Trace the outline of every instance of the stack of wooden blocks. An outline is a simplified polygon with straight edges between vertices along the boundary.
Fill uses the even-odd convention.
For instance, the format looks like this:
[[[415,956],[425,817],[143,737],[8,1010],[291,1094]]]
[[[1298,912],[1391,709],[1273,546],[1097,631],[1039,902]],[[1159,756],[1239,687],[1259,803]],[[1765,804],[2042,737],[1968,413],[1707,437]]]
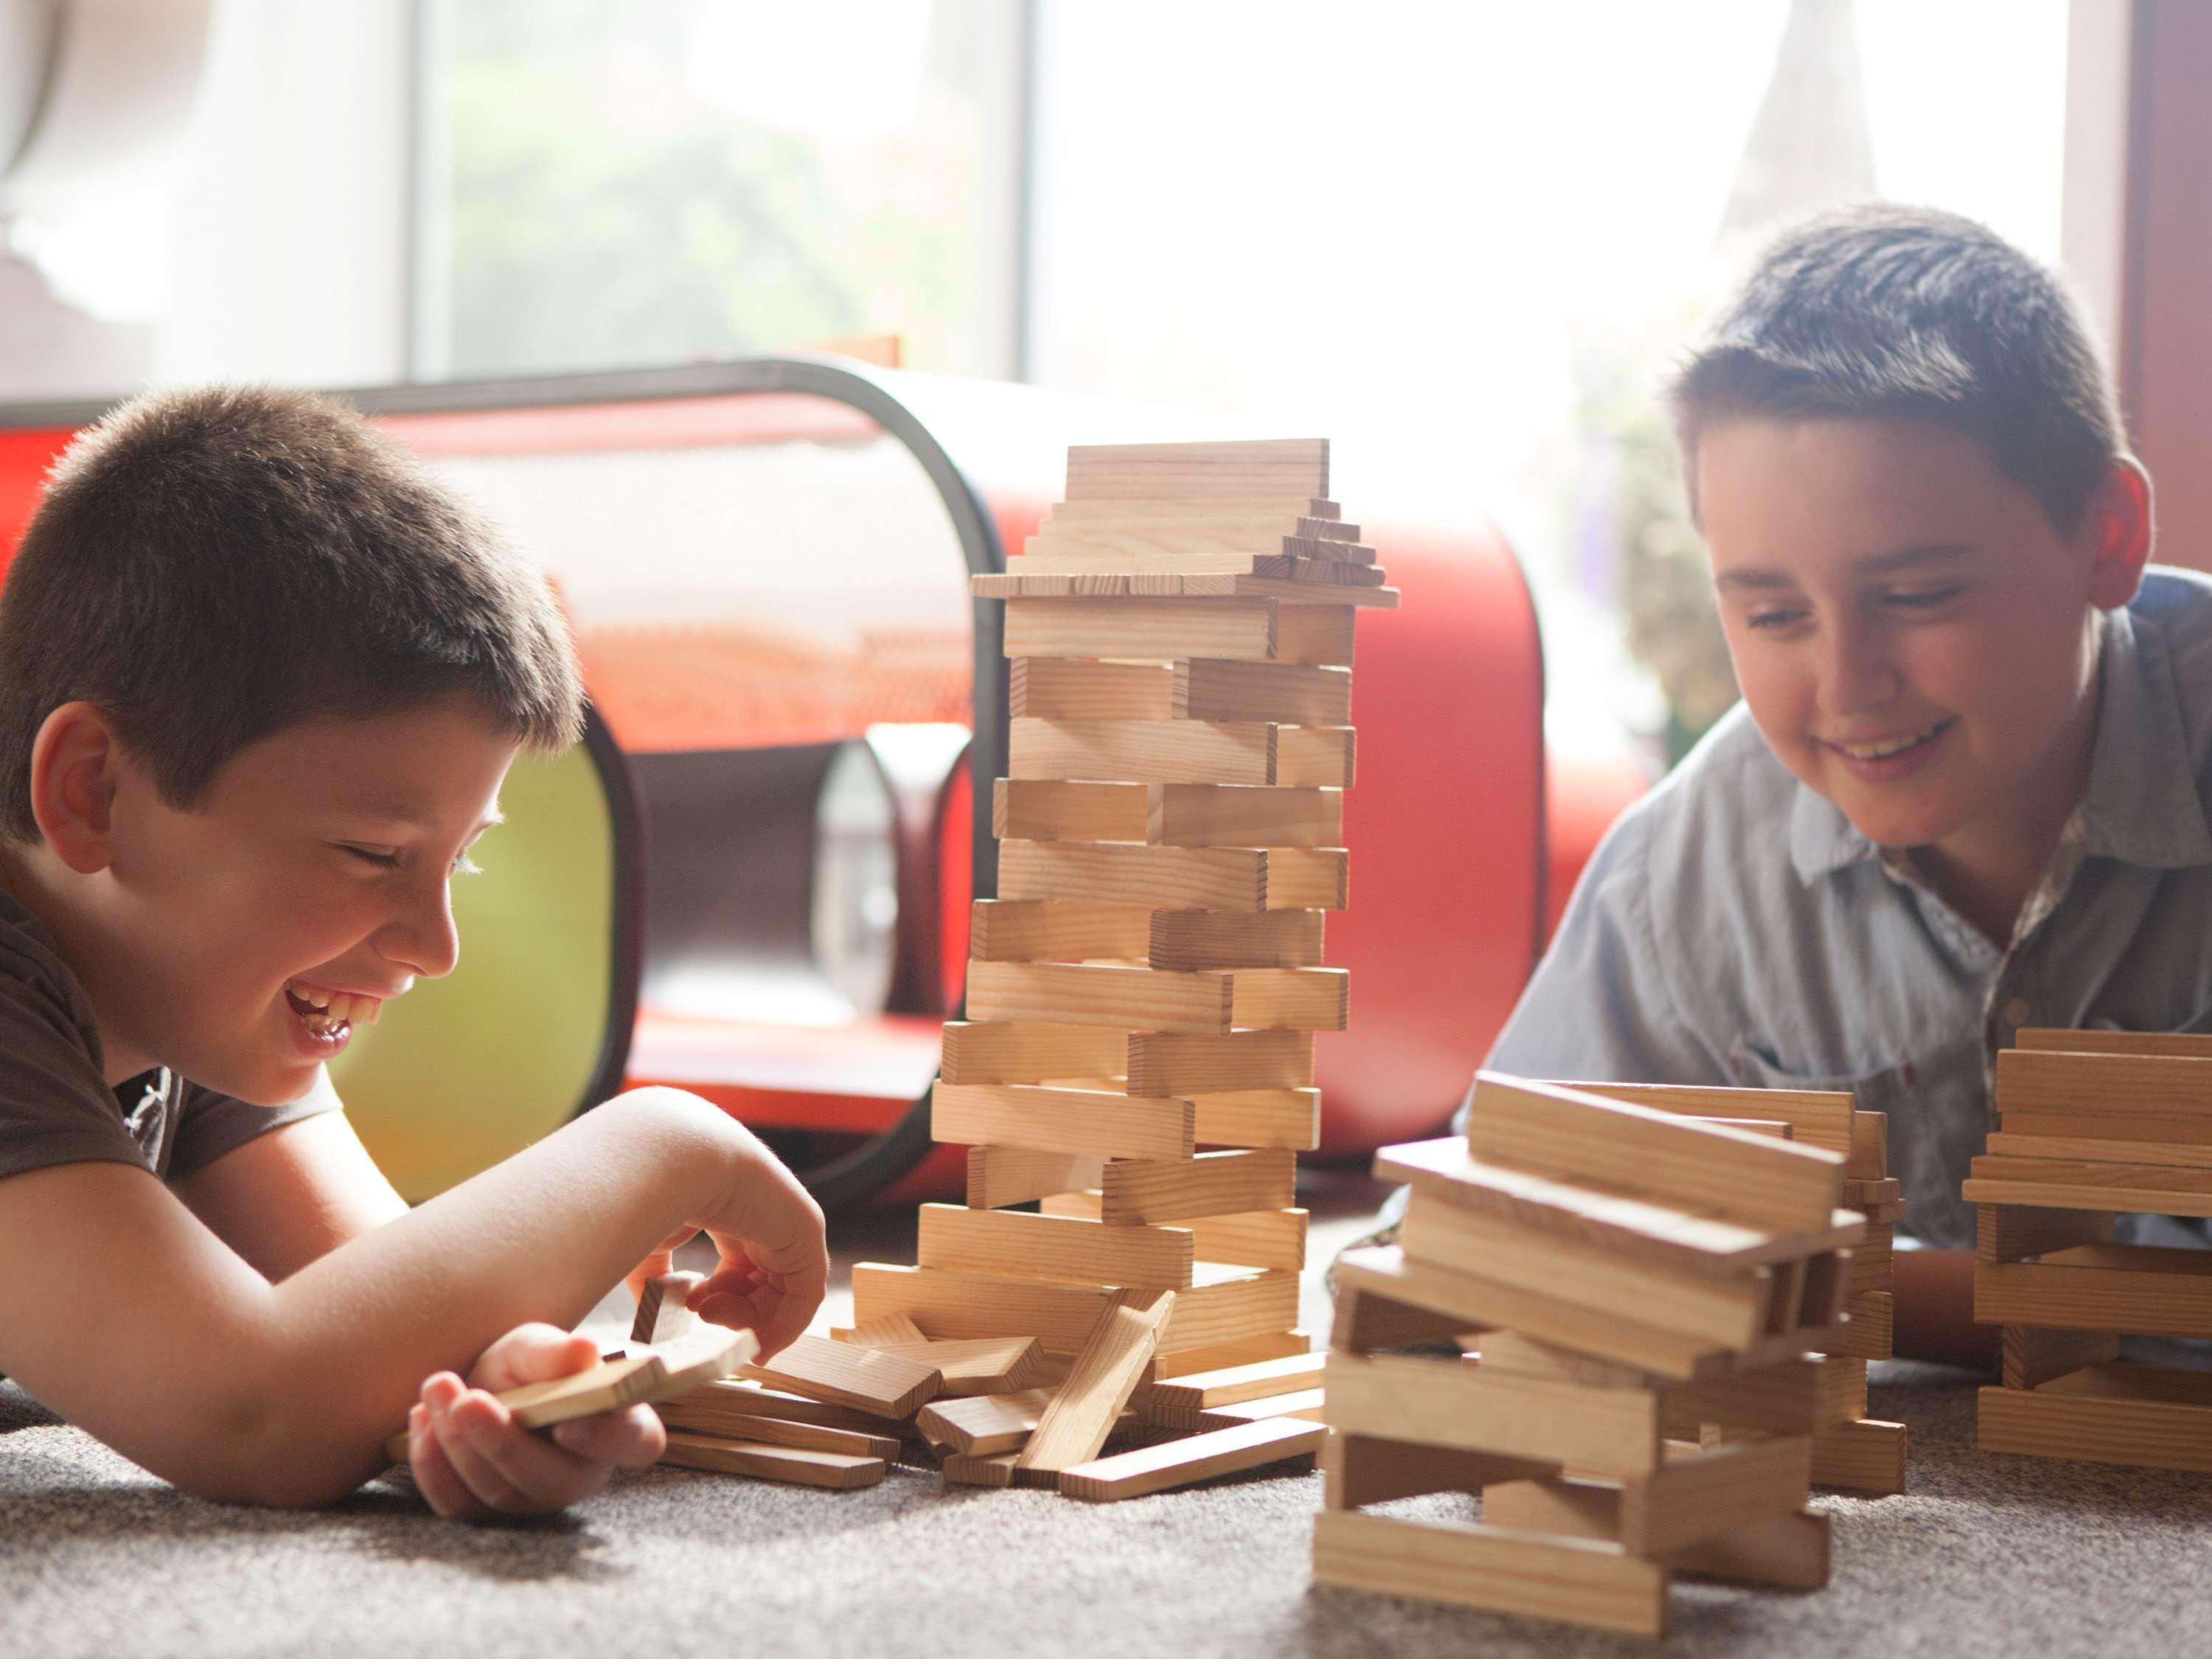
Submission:
[[[1348,1252],[1338,1263],[1339,1302],[1326,1377],[1328,1486],[1314,1543],[1316,1582],[1650,1634],[1664,1632],[1670,1574],[1677,1570],[1801,1588],[1824,1585],[1829,1567],[1827,1517],[1808,1510],[1815,1431],[1861,1402],[1841,1401],[1818,1354],[1844,1352],[1850,1254],[1867,1223],[1840,1207],[1844,1154],[1566,1088],[1486,1073],[1478,1080],[1467,1136],[1385,1149],[1376,1172],[1413,1187],[1399,1247]],[[1439,1491],[1480,1493],[1483,1520],[1474,1526],[1361,1513],[1369,1505]],[[1462,1357],[1385,1352],[1468,1337],[1480,1352]]]
[[[1979,1206],[1974,1300],[1978,1322],[2002,1326],[2002,1386],[1981,1390],[1978,1442],[1984,1450],[2212,1473],[2212,1372],[2118,1361],[2119,1336],[2212,1339],[2212,1251],[2115,1243],[2118,1214],[2212,1217],[2212,1036],[2025,1029],[1998,1058],[1995,1099],[2001,1122],[1962,1192]]]
[[[1908,1437],[1905,1425],[1868,1416],[1867,1364],[1893,1356],[1895,1227],[1905,1213],[1900,1182],[1887,1172],[1887,1115],[1856,1109],[1850,1092],[1580,1083],[1569,1085],[1610,1098],[1793,1139],[1844,1156],[1841,1204],[1866,1218],[1865,1237],[1851,1249],[1844,1303],[1849,1322],[1821,1362],[1823,1417],[1814,1437],[1814,1484],[1880,1496],[1904,1491]],[[1707,1425],[1707,1438],[1725,1438],[1726,1425]]]
[[[1167,1373],[1288,1362],[1297,1410],[1318,1410],[1310,1376],[1294,1373],[1310,1343],[1296,1328],[1307,1217],[1294,1206],[1295,1153],[1317,1142],[1314,1035],[1346,1024],[1347,974],[1322,966],[1324,915],[1348,899],[1342,797],[1354,774],[1350,686],[1355,607],[1395,605],[1397,594],[1329,496],[1325,441],[1076,448],[1069,452],[1066,497],[1004,575],[975,578],[977,594],[1006,600],[1010,774],[995,785],[999,896],[974,906],[966,1019],[947,1024],[932,1116],[936,1139],[969,1147],[966,1204],[924,1206],[915,1267],[860,1263],[853,1273],[856,1328],[863,1333],[904,1318],[932,1341],[1034,1337],[1048,1356],[1073,1357],[1063,1396],[1084,1386],[1085,1431],[1061,1438],[1037,1413],[1011,1461],[990,1463],[952,1438],[955,1478],[1067,1482],[1068,1446],[1096,1448],[1131,1400],[1160,1401]],[[1200,1389],[1179,1408],[1187,1419],[1240,1404]]]

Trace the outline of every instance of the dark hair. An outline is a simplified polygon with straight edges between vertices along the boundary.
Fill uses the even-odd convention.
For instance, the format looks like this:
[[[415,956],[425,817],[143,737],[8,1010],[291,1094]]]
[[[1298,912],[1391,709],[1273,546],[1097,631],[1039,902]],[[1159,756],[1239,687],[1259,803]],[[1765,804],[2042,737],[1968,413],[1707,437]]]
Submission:
[[[191,807],[237,751],[303,719],[337,714],[366,717],[456,703],[471,705],[526,748],[555,751],[580,734],[582,692],[568,631],[545,579],[406,453],[331,398],[249,386],[147,395],[124,404],[76,438],[59,460],[0,591],[0,837],[36,838],[29,789],[31,750],[40,724],[57,706],[82,699],[101,708],[172,806]]]
[[[1917,416],[1942,422],[1982,443],[1999,471],[2033,495],[2062,535],[2076,531],[2124,439],[2109,379],[2069,294],[2052,273],[1981,225],[1953,213],[1873,204],[1820,215],[1786,229],[1768,246],[1671,385],[1670,398],[1686,476],[1692,480],[1698,431],[1713,419],[1744,416],[1780,418]]]

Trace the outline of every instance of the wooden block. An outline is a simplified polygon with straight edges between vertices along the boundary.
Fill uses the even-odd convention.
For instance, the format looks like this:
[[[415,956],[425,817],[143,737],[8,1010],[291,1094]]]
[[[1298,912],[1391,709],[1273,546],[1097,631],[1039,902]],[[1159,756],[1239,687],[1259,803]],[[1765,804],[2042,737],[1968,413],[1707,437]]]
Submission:
[[[1070,501],[1130,498],[1147,501],[1209,501],[1257,496],[1327,497],[1330,447],[1326,438],[1117,445],[1073,446],[1068,449],[1066,498]]]
[[[863,1346],[882,1349],[927,1341],[926,1336],[911,1319],[902,1315],[892,1315],[855,1328],[843,1339]]]
[[[1000,778],[994,781],[993,833],[1002,841],[1088,843],[1144,843],[1148,828],[1146,787],[1140,783],[1074,781],[1045,779]]]
[[[1049,509],[1049,522],[1156,519],[1209,522],[1220,518],[1303,516],[1352,532],[1357,527],[1342,524],[1340,504],[1333,500],[1273,495],[1231,501],[1134,500],[1073,500],[1059,502]]]
[[[887,1473],[890,1460],[878,1456],[864,1456],[785,1446],[732,1441],[671,1431],[661,1463],[696,1470],[743,1475],[836,1490],[852,1490],[878,1484]]]
[[[1255,1421],[1291,1419],[1320,1422],[1326,1420],[1326,1395],[1323,1388],[1316,1388],[1206,1408],[1161,1406],[1151,1407],[1150,1420],[1168,1428],[1206,1432]]]
[[[1280,764],[1279,726],[1266,722],[1137,721],[1049,721],[1025,718],[1010,722],[1008,775],[1012,779],[1256,785],[1276,785]],[[1316,781],[1343,784],[1341,777]]]
[[[1011,1452],[990,1456],[975,1456],[957,1454],[947,1458],[942,1466],[941,1473],[947,1482],[1001,1488],[1011,1487],[1016,1454]]]
[[[670,1413],[682,1413],[682,1406],[673,1403],[659,1409],[671,1431],[723,1443],[787,1446],[849,1456],[896,1461],[902,1446],[896,1434],[859,1431],[792,1419],[760,1415],[744,1415],[728,1419],[728,1426],[710,1430],[686,1429],[682,1422],[668,1422]]]
[[[1100,1218],[1115,1226],[1152,1224],[1188,1218],[1287,1207],[1295,1202],[1296,1157],[1285,1150],[1266,1149],[1206,1153],[1189,1159],[1117,1160],[1103,1165]]]
[[[1189,1219],[1188,1226],[1193,1234],[1197,1261],[1297,1272],[1304,1267],[1308,1231],[1308,1211],[1296,1207]]]
[[[2177,1139],[2178,1129],[2186,1130],[2185,1121],[2168,1116],[2136,1115],[2099,1116],[2094,1119],[2062,1113],[2018,1111],[2003,1112],[2000,1119],[2001,1131],[2037,1138],[2087,1138],[2148,1143],[2136,1151],[2137,1160],[2165,1157],[2166,1147],[2191,1143]]]
[[[2028,1389],[2085,1367],[2112,1362],[2118,1358],[2119,1342],[2117,1335],[2098,1332],[2053,1331],[2008,1324],[2002,1332],[2002,1372],[2005,1388]]]
[[[1190,1097],[1194,1113],[1195,1143],[1212,1146],[1309,1151],[1319,1146],[1319,1091],[1310,1087],[1201,1093]]]
[[[1127,1047],[1126,1034],[1110,1028],[1042,1023],[951,1021],[944,1027],[941,1057],[941,1081],[951,1085],[1007,1083],[1041,1083],[1055,1079],[1117,1076],[1126,1070]]]
[[[2212,1474],[2212,1374],[2136,1364],[2100,1364],[2054,1380],[2032,1390],[1984,1387],[1978,1396],[1978,1442],[1980,1450]]]
[[[1486,1072],[1479,1074],[1469,1118],[1469,1151],[1476,1159],[1692,1207],[1751,1227],[1806,1232],[1829,1226],[1839,1193],[1843,1158],[1821,1149],[1700,1124],[1655,1109]]]
[[[2212,1170],[2212,1146],[2059,1135],[2027,1134],[2005,1130],[1990,1134],[1986,1145],[1989,1155],[2021,1158],[2123,1164],[2153,1164],[2162,1169]]]
[[[1128,908],[1229,912],[1343,908],[1348,894],[1348,856],[1342,848],[1210,848],[1076,842],[1007,841],[1002,845],[999,888],[1004,900],[1050,900],[1084,906],[1089,929],[1076,937],[1110,942],[1114,956],[1142,959],[1150,947],[1151,913],[1142,908],[1141,943],[1127,949]],[[1105,957],[1109,951],[1093,947],[1084,954]],[[1107,908],[1113,915],[1092,915]]]
[[[1755,1370],[1667,1386],[1662,1404],[1670,1423],[1715,1424],[1792,1436],[1806,1436],[1828,1419],[1823,1397],[1838,1385],[1848,1395],[1849,1370],[1829,1378],[1827,1366],[1857,1364],[1857,1404],[1864,1408],[1864,1363],[1801,1357]]]
[[[1872,1419],[1860,1419],[1830,1425],[1819,1431],[1812,1440],[1812,1479],[1816,1484],[1881,1494],[1892,1494],[1905,1491],[1908,1434],[1905,1425]]]
[[[1663,1382],[1632,1366],[1587,1355],[1510,1330],[1492,1330],[1481,1334],[1468,1361],[1502,1371],[1595,1386],[1642,1389],[1664,1385]]]
[[[1557,1465],[1540,1462],[1333,1431],[1320,1457],[1325,1477],[1324,1508],[1344,1510],[1438,1492],[1463,1492],[1478,1495],[1494,1483],[1527,1480],[1557,1473]]]
[[[1133,593],[1181,596],[1193,599],[1215,597],[1264,598],[1286,602],[1285,609],[1317,608],[1328,605],[1395,609],[1401,602],[1401,592],[1394,587],[1341,586],[1330,582],[1272,579],[1258,574],[1138,574],[1125,578]],[[1004,579],[971,578],[971,585]]]
[[[1855,1178],[1847,1176],[1842,1184],[1841,1204],[1863,1212],[1871,1207],[1882,1209],[1902,1202],[1901,1182],[1893,1176],[1877,1181]]]
[[[1853,1096],[1846,1091],[1800,1091],[1561,1081],[1560,1086],[1679,1115],[1783,1121],[1790,1126],[1794,1140],[1847,1156],[1845,1175],[1879,1178],[1887,1173],[1881,1162],[1869,1169],[1859,1167],[1866,1160],[1852,1156],[1856,1140],[1864,1137],[1854,1121]]]
[[[2035,1261],[1975,1262],[1974,1316],[1980,1323],[2190,1338],[2212,1337],[2212,1250],[2094,1243],[2045,1252]]]
[[[1146,1097],[1179,1097],[1311,1086],[1313,1080],[1313,1036],[1303,1031],[1277,1030],[1218,1034],[1177,1034],[1148,1030],[1131,1031],[1125,1045],[1125,1066],[1131,1094]]]
[[[1422,1357],[1334,1353],[1328,1356],[1326,1375],[1327,1421],[1345,1432],[1552,1462],[1595,1474],[1643,1474],[1658,1467],[1660,1443],[1657,1395],[1644,1391],[1589,1387]]]
[[[2114,1237],[2114,1213],[1983,1205],[1977,1213],[1978,1260],[1986,1262],[2014,1261],[2076,1245],[2108,1243]]]
[[[630,1334],[630,1341],[649,1345],[672,1340],[688,1334],[700,1325],[696,1316],[688,1310],[688,1297],[705,1279],[703,1273],[676,1270],[647,1280],[641,1289]]]
[[[1016,577],[1051,576],[1255,575],[1313,580],[1343,580],[1379,585],[1384,575],[1373,563],[1374,550],[1340,541],[1220,531],[1212,527],[1185,528],[1163,521],[1121,522],[1091,520],[1047,526],[1006,562],[1006,574]]]
[[[1819,1361],[1819,1387],[1816,1402],[1817,1428],[1866,1418],[1869,1413],[1867,1360],[1838,1356],[1823,1356]]]
[[[878,1436],[894,1433],[896,1419],[736,1380],[724,1380],[696,1390],[680,1399],[654,1407],[668,1426],[726,1437],[745,1438],[744,1420],[757,1415]]]
[[[1167,660],[1198,656],[1260,660],[1350,662],[1351,628],[1342,629],[1341,653],[1310,657],[1284,652],[1279,627],[1283,606],[1267,599],[1217,599],[1013,598],[1007,600],[1005,619],[1005,655],[1016,658],[1128,658]]]
[[[1356,729],[1347,726],[1275,726],[1273,763],[1265,782],[1286,787],[1352,787],[1356,780]]]
[[[1830,1355],[1867,1359],[1886,1359],[1893,1355],[1893,1295],[1890,1291],[1865,1294],[1851,1299],[1846,1307],[1847,1323],[1840,1332],[1821,1345],[1821,1351]]]
[[[1017,658],[1009,665],[1009,711],[1011,717],[1055,720],[1163,720],[1174,718],[1175,671],[1167,664],[1096,661],[1073,658]]]
[[[1630,1557],[1616,1545],[1595,1540],[1549,1539],[1530,1534],[1403,1520],[1349,1510],[1324,1510],[1316,1516],[1315,1583],[1651,1636],[1665,1634],[1668,1569]]]
[[[1110,1291],[1097,1285],[1006,1279],[943,1270],[860,1262],[852,1271],[856,1315],[864,1319],[894,1311],[908,1313],[935,1339],[956,1339],[1012,1335],[1036,1336],[1048,1351],[1069,1354],[1079,1348],[1095,1324]],[[1297,1321],[1297,1276],[1289,1273],[1198,1265],[1191,1290],[1179,1292],[1162,1340],[1168,1352],[1201,1348],[1289,1331]]]
[[[1491,1215],[1439,1201],[1430,1193],[1415,1191],[1401,1224],[1401,1243],[1408,1258],[1553,1297],[1575,1306],[1620,1316],[1696,1341],[1731,1348],[1747,1348],[1765,1333],[1771,1269],[1753,1266],[1730,1275],[1686,1272],[1566,1239]]]
[[[1844,1282],[1846,1296],[1890,1289],[1893,1277],[1893,1229],[1887,1224],[1869,1224],[1867,1238],[1851,1249]]]
[[[979,900],[972,903],[969,947],[970,961],[1015,963],[1093,960],[1143,961],[1149,946],[1150,912],[1140,907],[1091,902]]]
[[[1499,1483],[1486,1484],[1482,1492],[1484,1523],[1489,1527],[1574,1538],[1619,1542],[1623,1482],[1553,1473],[1508,1477]]]
[[[1340,1282],[1336,1290],[1329,1346],[1335,1351],[1360,1353],[1413,1346],[1447,1340],[1479,1327],[1462,1319],[1391,1299],[1388,1295]]]
[[[1198,1410],[1308,1390],[1320,1384],[1327,1353],[1306,1352],[1279,1358],[1189,1374],[1154,1382],[1148,1395],[1152,1406]]]
[[[1033,1151],[1026,1148],[978,1146],[969,1147],[966,1200],[970,1208],[990,1208],[1039,1200],[1060,1192],[1081,1189],[1100,1180],[1105,1161],[1092,1155]]]
[[[1823,1513],[1803,1512],[1765,1519],[1733,1532],[1709,1539],[1668,1558],[1667,1565],[1680,1572],[1805,1591],[1824,1588],[1830,1579],[1831,1517]]]
[[[1262,720],[1303,726],[1342,726],[1350,724],[1351,671],[1341,667],[1211,659],[1178,660],[1173,667],[1172,697],[1174,718],[1212,721]]]
[[[954,1085],[940,1083],[933,1090],[932,1134],[939,1141],[975,1146],[1000,1146],[1102,1157],[1170,1158],[1189,1156],[1194,1147],[1194,1109],[1189,1099],[1138,1098],[1098,1091],[1054,1089],[1014,1085]]]
[[[1233,970],[1224,975],[1231,981],[1231,1019],[1233,1026],[1243,1030],[1342,1030],[1348,1023],[1349,971],[1329,968],[1295,969],[1255,968]]]
[[[1341,788],[1168,783],[1146,784],[1146,840],[1162,845],[1283,848],[1338,848],[1343,844]]]
[[[1174,974],[1145,969],[1093,964],[979,963],[971,964],[968,982],[968,1011],[976,1018],[1045,1021],[1199,1034],[1225,1034],[1231,1029],[1236,981],[1227,973]]]
[[[1155,1359],[1155,1376],[1163,1380],[1286,1357],[1311,1351],[1311,1340],[1304,1332],[1293,1331],[1271,1333],[1206,1347],[1159,1353]]]
[[[803,1334],[767,1365],[745,1365],[741,1374],[766,1386],[894,1418],[905,1418],[937,1395],[943,1377],[934,1368],[891,1355]],[[856,1320],[856,1325],[889,1316],[889,1310]]]
[[[1065,1385],[1053,1396],[1017,1460],[1015,1479],[1018,1485],[1026,1472],[1062,1471],[1096,1459],[1114,1425],[1152,1361],[1177,1297],[1173,1291],[1123,1289],[1114,1293],[1079,1352]]]
[[[2139,1033],[2050,1028],[2022,1028],[2015,1033],[2014,1046],[2018,1049],[2179,1058],[2212,1059],[2212,1036],[2186,1033]]]
[[[939,1399],[917,1414],[916,1427],[931,1440],[967,1455],[982,1456],[1019,1449],[1034,1431],[1054,1391],[1040,1388],[1000,1395]]]
[[[2039,1114],[2075,1119],[2075,1133],[2093,1137],[2104,1135],[2098,1121],[2106,1117],[2170,1120],[2169,1139],[2200,1145],[2212,1143],[2212,1065],[2197,1059],[2140,1054],[2102,1054],[2009,1049],[1997,1054],[1996,1101],[2001,1114]]]
[[[1274,910],[1257,912],[1167,909],[1151,912],[1148,964],[1161,970],[1196,971],[1267,966],[1286,967],[1318,966],[1322,959],[1324,916],[1319,910]]]
[[[1668,1556],[1713,1537],[1802,1510],[1808,1498],[1814,1456],[1813,1443],[1802,1437],[1784,1437],[1708,1449],[1624,1482],[1620,1512],[1620,1541],[1630,1554],[1647,1558]]]
[[[2099,1211],[2202,1217],[2212,1216],[2212,1168],[2189,1170],[2155,1164],[1984,1156],[1973,1159],[1970,1178],[1963,1185],[1961,1195],[1970,1202]]]
[[[1194,1236],[1188,1229],[1132,1225],[1106,1226],[1097,1222],[994,1209],[926,1203],[920,1210],[917,1259],[919,1266],[1038,1279],[1170,1289],[1189,1288],[1194,1259]]]
[[[1552,1177],[1484,1164],[1470,1157],[1463,1138],[1454,1136],[1382,1148],[1373,1166],[1379,1178],[1408,1183],[1425,1195],[1557,1236],[1692,1272],[1732,1275],[1754,1265],[1800,1258],[1810,1252],[1847,1245],[1863,1237],[1865,1223],[1855,1212],[1832,1212],[1827,1229],[1812,1233],[1778,1233],[1682,1211],[1646,1200],[1605,1194]]]
[[[1164,1491],[1224,1474],[1296,1459],[1310,1460],[1328,1437],[1328,1430],[1321,1425],[1289,1420],[1271,1420],[1211,1432],[1065,1468],[1059,1475],[1058,1488],[1066,1495],[1095,1502],[1110,1501]]]
[[[1042,1384],[1048,1370],[1042,1346],[1032,1338],[1008,1337],[983,1339],[926,1340],[888,1346],[884,1350],[939,1370],[944,1381],[939,1398],[1010,1394]]]

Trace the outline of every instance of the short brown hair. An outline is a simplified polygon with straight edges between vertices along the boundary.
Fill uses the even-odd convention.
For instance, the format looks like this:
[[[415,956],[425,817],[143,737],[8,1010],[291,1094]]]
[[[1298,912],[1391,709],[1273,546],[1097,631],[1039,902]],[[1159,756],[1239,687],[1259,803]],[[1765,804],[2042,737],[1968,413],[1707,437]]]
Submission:
[[[1945,424],[1982,443],[1997,470],[2031,495],[2062,535],[2078,529],[2124,439],[2110,379],[2072,299],[2057,276],[1979,223],[1949,212],[1881,203],[1829,211],[1785,228],[1771,242],[1674,382],[1670,396],[1688,479],[1701,427],[1711,421],[1744,416],[1777,419],[1923,417]]]
[[[471,705],[526,748],[556,751],[580,734],[582,693],[568,629],[544,576],[412,459],[331,398],[263,386],[230,386],[146,395],[122,404],[76,438],[58,463],[0,592],[0,836],[20,842],[38,836],[30,797],[30,754],[38,729],[54,708],[82,699],[101,708],[171,806],[192,807],[239,750],[304,719],[333,715],[368,717],[457,702]]]

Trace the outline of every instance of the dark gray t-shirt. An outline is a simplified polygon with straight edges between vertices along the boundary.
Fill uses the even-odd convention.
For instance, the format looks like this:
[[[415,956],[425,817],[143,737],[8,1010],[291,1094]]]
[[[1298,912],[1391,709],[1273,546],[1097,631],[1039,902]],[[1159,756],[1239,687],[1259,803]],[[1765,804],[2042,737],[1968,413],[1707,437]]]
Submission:
[[[50,935],[12,896],[0,891],[0,1177],[68,1163],[101,1161],[133,1164],[167,1181],[190,1176],[242,1144],[277,1127],[341,1106],[325,1071],[319,1070],[314,1089],[297,1102],[274,1109],[253,1105],[191,1083],[167,1068],[155,1069],[111,1090],[105,1081],[101,1045],[90,1000]]]

